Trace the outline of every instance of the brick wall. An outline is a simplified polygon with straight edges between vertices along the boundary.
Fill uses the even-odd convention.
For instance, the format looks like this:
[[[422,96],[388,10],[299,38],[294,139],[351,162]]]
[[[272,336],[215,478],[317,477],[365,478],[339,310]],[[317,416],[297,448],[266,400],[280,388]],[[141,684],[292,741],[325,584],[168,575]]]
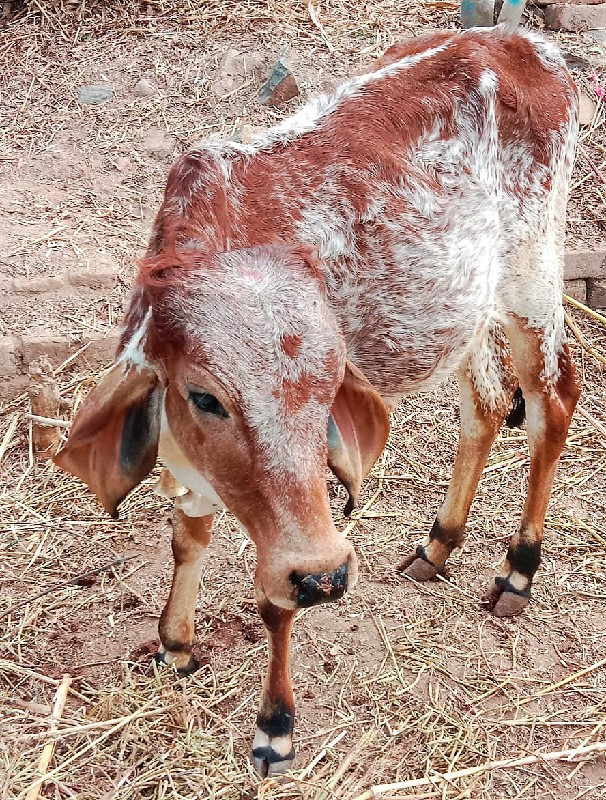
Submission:
[[[0,400],[6,400],[15,396],[27,387],[27,371],[30,363],[43,355],[47,355],[56,367],[80,350],[76,360],[78,365],[100,370],[111,362],[118,344],[120,332],[118,326],[88,337],[83,341],[73,341],[57,332],[51,331],[41,323],[18,334],[0,337]],[[576,250],[565,254],[565,293],[597,309],[606,309],[606,250]],[[114,265],[104,270],[83,270],[53,277],[50,281],[15,279],[2,289],[20,297],[31,296],[33,303],[41,293],[68,292],[85,288],[95,296],[102,296],[116,282],[116,269]]]
[[[565,284],[565,292],[576,299],[594,308],[606,309],[606,250],[576,250],[566,253],[564,274]]]

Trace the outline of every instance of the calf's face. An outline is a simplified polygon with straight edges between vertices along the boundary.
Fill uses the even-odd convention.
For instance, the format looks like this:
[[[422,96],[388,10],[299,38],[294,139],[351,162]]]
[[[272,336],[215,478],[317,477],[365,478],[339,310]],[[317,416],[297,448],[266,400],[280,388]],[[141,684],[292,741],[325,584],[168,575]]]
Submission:
[[[170,472],[200,498],[199,514],[224,505],[237,517],[257,546],[256,592],[275,605],[291,609],[337,598],[357,580],[357,565],[352,546],[336,531],[327,497],[325,471],[327,463],[349,491],[351,511],[363,479],[382,450],[388,433],[388,413],[381,399],[359,371],[347,362],[344,342],[323,292],[322,281],[309,253],[299,248],[273,246],[225,253],[211,257],[189,252],[187,265],[154,273],[148,289],[136,292],[127,320],[127,337],[116,365],[88,398],[74,423],[67,445],[57,458],[59,464],[85,479],[112,513],[123,496],[152,469],[157,449]],[[100,408],[107,421],[99,420]]]

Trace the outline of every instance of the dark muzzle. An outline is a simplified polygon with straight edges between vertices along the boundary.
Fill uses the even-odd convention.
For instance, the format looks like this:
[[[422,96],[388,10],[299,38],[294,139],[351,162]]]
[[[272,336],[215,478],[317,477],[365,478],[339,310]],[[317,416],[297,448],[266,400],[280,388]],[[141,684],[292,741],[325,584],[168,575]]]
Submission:
[[[340,599],[347,590],[348,580],[348,565],[345,563],[333,572],[328,572],[303,576],[294,572],[290,575],[290,579],[297,589],[296,599],[298,607],[303,608],[312,606],[321,603]]]

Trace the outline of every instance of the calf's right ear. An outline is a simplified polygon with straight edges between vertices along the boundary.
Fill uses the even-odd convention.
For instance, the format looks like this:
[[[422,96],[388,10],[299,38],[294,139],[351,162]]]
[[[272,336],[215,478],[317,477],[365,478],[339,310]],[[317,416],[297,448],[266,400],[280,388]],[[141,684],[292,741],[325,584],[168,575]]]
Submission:
[[[163,390],[154,371],[146,368],[139,369],[118,363],[107,372],[86,398],[77,413],[66,444],[54,457],[55,464],[84,481],[95,494],[109,514],[116,518],[118,506],[125,498],[152,470],[156,464],[160,427],[160,404]]]
[[[346,367],[343,381],[335,397],[328,424],[328,465],[347,490],[349,497],[343,514],[348,517],[357,504],[362,482],[368,474],[381,453],[388,439],[390,426],[389,411],[381,397],[361,371],[352,363],[348,361]]]

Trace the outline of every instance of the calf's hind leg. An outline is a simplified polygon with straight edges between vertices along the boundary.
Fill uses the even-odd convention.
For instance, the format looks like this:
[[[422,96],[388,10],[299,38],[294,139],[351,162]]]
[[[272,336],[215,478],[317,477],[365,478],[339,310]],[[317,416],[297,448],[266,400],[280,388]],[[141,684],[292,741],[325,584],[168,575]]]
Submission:
[[[460,437],[451,479],[446,496],[427,539],[400,567],[407,575],[418,581],[428,580],[444,570],[446,560],[452,551],[462,545],[468,513],[492,444],[507,413],[517,382],[510,366],[510,352],[502,333],[496,326],[492,326],[471,350],[471,354],[457,372],[460,400]]]
[[[527,431],[530,454],[530,465],[527,496],[519,529],[511,538],[502,571],[496,578],[485,598],[486,604],[496,616],[511,616],[520,612],[529,602],[532,579],[540,563],[544,521],[556,469],[565,442],[570,421],[580,393],[580,386],[568,348],[564,341],[556,342],[544,332],[526,327],[523,320],[513,317],[506,330],[511,346],[514,364],[526,402]]]
[[[172,548],[174,559],[173,580],[168,600],[161,616],[158,628],[161,644],[156,658],[158,662],[175,666],[180,673],[187,674],[195,671],[197,665],[192,657],[195,629],[195,609],[200,579],[203,552],[210,542],[213,515],[198,517],[190,517],[177,507],[173,524]]]

